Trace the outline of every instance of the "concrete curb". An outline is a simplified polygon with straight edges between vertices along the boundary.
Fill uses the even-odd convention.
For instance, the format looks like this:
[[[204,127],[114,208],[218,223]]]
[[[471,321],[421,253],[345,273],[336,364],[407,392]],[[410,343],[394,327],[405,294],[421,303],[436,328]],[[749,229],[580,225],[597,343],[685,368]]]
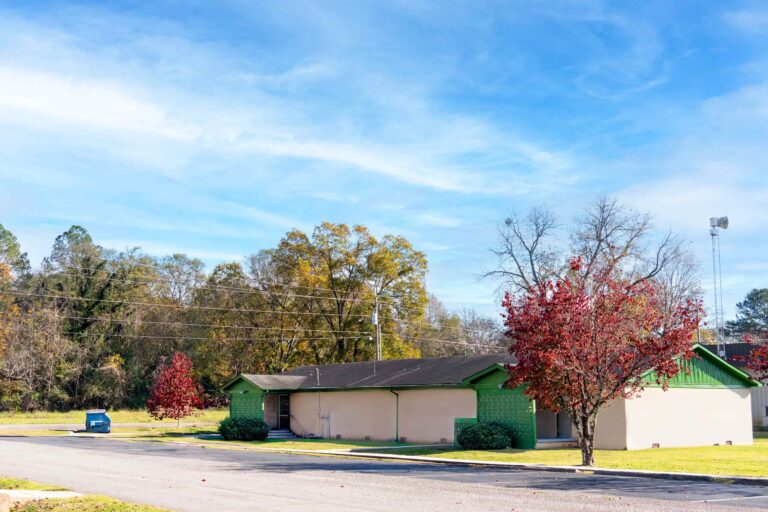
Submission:
[[[23,501],[27,501],[47,499],[66,499],[80,497],[82,494],[70,491],[52,491],[30,490],[0,489],[0,495],[4,495],[9,497],[11,503],[15,503]]]
[[[656,471],[612,469],[595,467],[569,466],[557,466],[522,463],[440,458],[432,457],[345,451],[337,450],[315,451],[315,453],[372,459],[409,461],[471,467],[484,467],[525,470],[588,474],[614,476],[653,478],[657,479],[699,481],[747,485],[768,486],[768,478],[688,473],[660,472]]]

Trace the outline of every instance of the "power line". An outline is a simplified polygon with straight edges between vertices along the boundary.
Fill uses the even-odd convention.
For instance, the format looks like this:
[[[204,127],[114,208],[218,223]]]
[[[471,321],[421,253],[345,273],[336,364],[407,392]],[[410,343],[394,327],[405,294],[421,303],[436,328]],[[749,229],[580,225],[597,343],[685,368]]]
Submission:
[[[151,335],[140,335],[116,333],[101,333],[81,332],[76,336],[85,336],[113,338],[111,337],[138,339],[176,340],[197,341],[226,341],[230,342],[234,341],[253,342],[255,338],[227,338],[225,339],[213,337],[177,336]],[[301,341],[334,341],[334,338],[324,337],[298,337]],[[37,329],[23,329],[11,327],[11,330],[19,332],[33,332],[43,334],[49,334],[44,331]]]
[[[4,294],[20,296],[58,299],[127,305],[159,307],[168,307],[178,309],[190,309],[233,312],[255,313],[268,314],[283,314],[309,316],[328,316],[320,312],[298,311],[275,311],[244,308],[227,308],[211,306],[191,305],[184,305],[160,303],[106,299],[93,299],[85,297],[77,297],[49,294],[32,293],[8,291],[0,291],[0,294]],[[368,314],[346,314],[346,318],[369,318]]]
[[[329,314],[311,311],[283,311],[265,310],[246,308],[228,308],[212,306],[192,305],[183,305],[151,302],[131,301],[108,299],[94,299],[83,297],[77,297],[49,294],[8,291],[4,291],[0,290],[0,294],[11,295],[19,297],[32,297],[102,303],[154,307],[162,307],[176,309],[188,309],[208,311],[234,312],[245,313],[254,313],[272,315],[295,315],[305,317],[327,317]],[[497,332],[477,329],[470,329],[457,326],[454,328],[459,331],[480,333],[487,334],[497,334]],[[369,318],[369,315],[363,314],[356,314],[348,313],[344,318]],[[392,319],[397,322],[420,326],[424,325],[417,322],[400,319]]]
[[[79,336],[102,337],[111,338],[116,337],[120,338],[141,339],[169,340],[204,341],[230,342],[237,341],[250,342],[257,341],[253,338],[225,338],[173,335],[175,336],[157,335],[141,335],[118,333],[101,333],[81,332],[76,334]],[[486,347],[504,349],[502,345],[475,343],[469,343],[458,341],[416,337],[411,341],[417,343],[432,343],[461,345],[468,348],[473,347]],[[310,337],[298,336],[299,341],[335,341],[335,338],[327,337]],[[40,329],[30,329],[13,326],[9,329],[18,332],[32,332],[42,334],[50,334]],[[390,333],[385,333],[381,336],[394,337],[397,335]]]
[[[109,322],[138,325],[136,324],[163,325],[178,327],[188,327],[222,329],[235,329],[265,331],[271,330],[278,331],[294,331],[298,332],[307,331],[315,333],[341,334],[345,334],[365,336],[372,336],[372,332],[362,331],[326,330],[322,329],[300,328],[275,327],[255,326],[229,325],[207,324],[175,322],[170,321],[168,322],[147,320],[131,319],[123,319],[107,317],[90,317],[62,315],[54,314],[53,317],[57,319],[89,321],[100,322]],[[39,318],[40,315],[25,313],[21,313],[20,316],[31,318]]]
[[[337,302],[357,302],[375,305],[376,299],[352,298],[341,298],[313,295],[282,293],[273,291],[221,285],[195,284],[194,289],[224,290],[254,294],[261,294],[269,296],[282,296],[292,298],[303,298],[323,300],[329,300]],[[103,269],[88,269],[83,267],[69,266],[63,266],[63,268],[72,270],[63,270],[62,273],[85,275],[84,271],[105,273],[115,277],[114,272]],[[159,281],[171,283],[177,283],[172,278],[157,276],[151,279],[143,279],[135,277],[124,276],[120,279],[126,281],[131,280],[147,284],[153,284]],[[257,283],[265,283],[290,288],[336,292],[332,288],[312,287],[265,281],[257,281]],[[487,333],[495,332],[482,329],[474,329],[458,326],[453,326],[446,329],[466,332]],[[412,306],[391,304],[394,308],[424,313],[425,309]],[[156,266],[137,262],[133,265],[157,270],[162,270]],[[415,325],[421,325],[418,321],[398,319],[399,322]],[[393,301],[392,297],[378,297],[385,302]],[[104,260],[113,263],[113,260]]]

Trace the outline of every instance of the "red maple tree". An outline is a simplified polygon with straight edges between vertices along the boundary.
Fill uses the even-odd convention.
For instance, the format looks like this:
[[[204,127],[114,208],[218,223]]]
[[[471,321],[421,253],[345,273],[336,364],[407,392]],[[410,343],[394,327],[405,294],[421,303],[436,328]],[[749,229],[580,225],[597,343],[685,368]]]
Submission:
[[[169,418],[176,419],[179,427],[181,419],[192,414],[195,409],[202,409],[203,404],[197,388],[191,376],[192,368],[192,361],[185,353],[177,352],[172,355],[170,363],[162,362],[157,369],[154,383],[150,391],[150,396],[146,403],[149,413],[158,420]]]
[[[566,277],[553,281],[514,298],[507,293],[504,301],[506,333],[511,340],[510,353],[517,357],[518,364],[509,366],[508,387],[525,386],[525,392],[542,409],[567,412],[573,420],[582,454],[582,465],[593,465],[595,422],[599,411],[613,400],[636,397],[647,383],[642,377],[651,369],[655,374],[655,381],[666,389],[667,381],[679,372],[677,357],[692,358],[693,335],[699,322],[701,307],[697,301],[686,300],[674,305],[666,304],[652,279],[639,282],[624,277],[615,268],[607,267],[586,276],[581,272],[581,262],[577,259],[572,261],[570,271]]]
[[[740,362],[744,362],[747,369],[749,369],[756,379],[763,382],[768,381],[768,331],[761,336],[749,335],[743,336],[744,341],[753,345],[747,357],[736,357],[735,359]]]

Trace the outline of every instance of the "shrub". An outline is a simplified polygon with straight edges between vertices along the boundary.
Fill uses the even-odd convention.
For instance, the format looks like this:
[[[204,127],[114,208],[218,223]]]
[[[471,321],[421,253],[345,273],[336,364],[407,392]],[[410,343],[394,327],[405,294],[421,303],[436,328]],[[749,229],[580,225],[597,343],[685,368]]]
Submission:
[[[489,422],[469,425],[461,429],[458,436],[458,442],[464,448],[478,450],[494,450],[508,448],[512,446],[514,441],[514,434],[510,428],[497,423]]]
[[[260,441],[267,438],[269,431],[269,427],[262,419],[256,418],[236,418],[228,417],[220,422],[218,430],[224,440],[229,440],[251,441],[256,440]]]

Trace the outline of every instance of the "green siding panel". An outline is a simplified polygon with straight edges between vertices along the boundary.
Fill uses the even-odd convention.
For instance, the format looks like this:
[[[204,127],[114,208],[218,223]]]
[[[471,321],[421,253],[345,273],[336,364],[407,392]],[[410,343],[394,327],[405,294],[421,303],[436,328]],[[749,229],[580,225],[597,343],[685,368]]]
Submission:
[[[507,378],[507,374],[503,369],[490,373],[477,380],[474,387],[477,391],[477,419],[481,422],[498,422],[511,428],[516,434],[515,446],[519,448],[534,449],[536,445],[536,426],[535,403],[525,395],[523,386],[512,390],[502,387]]]
[[[252,383],[244,379],[240,379],[232,384],[227,390],[230,396],[230,416],[234,418],[258,418],[263,419],[264,415],[264,391]]]
[[[232,394],[230,404],[230,416],[234,418],[256,418],[263,419],[264,415],[263,396],[263,392],[249,392],[242,394],[240,393]]]
[[[713,388],[746,387],[745,381],[739,378],[731,371],[721,365],[718,365],[703,357],[695,357],[688,361],[680,359],[678,363],[681,369],[679,373],[673,378],[668,380],[668,384],[670,388],[683,388],[690,387]],[[656,376],[655,373],[651,373],[646,376],[648,387],[660,387],[655,381]]]

